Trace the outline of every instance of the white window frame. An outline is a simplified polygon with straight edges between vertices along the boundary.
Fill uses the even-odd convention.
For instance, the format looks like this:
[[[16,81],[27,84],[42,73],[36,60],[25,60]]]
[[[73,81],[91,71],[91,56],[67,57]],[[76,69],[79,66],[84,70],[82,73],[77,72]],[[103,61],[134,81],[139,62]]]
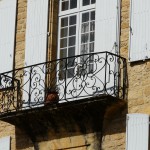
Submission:
[[[82,0],[77,0],[77,8],[72,9],[64,11],[61,11],[61,6],[62,6],[61,4],[62,0],[59,0],[59,18],[58,33],[58,58],[60,58],[60,34],[61,22],[60,24],[61,18],[62,18],[66,16],[67,17],[71,16],[75,14],[77,15],[77,20],[76,31],[78,31],[80,32],[77,32],[76,37],[76,47],[75,56],[78,52],[78,55],[81,49],[80,47],[81,43],[81,36],[80,38],[81,32],[81,14],[84,12],[88,12],[95,11],[96,2],[95,4],[88,5],[86,6],[82,6]]]
[[[59,0],[59,16],[58,33],[58,45],[57,54],[57,58],[60,58],[60,50],[61,50],[60,46],[60,42],[61,36],[60,38],[61,30],[61,19],[67,17],[71,16],[76,15],[77,19],[76,17],[76,35],[75,52],[75,56],[81,54],[81,27],[82,23],[81,21],[82,17],[81,16],[83,13],[95,11],[96,12],[95,8],[96,4],[96,1],[95,4],[85,5],[87,6],[82,6],[82,0],[77,0],[77,8],[71,9],[65,11],[61,11],[62,4],[62,0]],[[67,56],[65,57],[68,57],[68,42],[67,45]],[[69,36],[69,32],[68,30],[68,34],[67,39]],[[94,39],[94,43],[95,45],[95,41]],[[70,69],[73,67],[69,67]],[[89,41],[88,44],[90,43]],[[95,31],[94,32],[95,34]],[[94,38],[95,40],[95,37]]]

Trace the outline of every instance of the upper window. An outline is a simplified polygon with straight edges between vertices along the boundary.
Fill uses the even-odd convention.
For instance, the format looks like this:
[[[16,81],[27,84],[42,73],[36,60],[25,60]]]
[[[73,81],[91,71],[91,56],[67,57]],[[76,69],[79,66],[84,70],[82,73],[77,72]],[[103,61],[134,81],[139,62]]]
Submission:
[[[95,4],[96,0],[60,0],[59,14],[60,16],[63,15],[72,13],[80,11],[89,9],[94,8],[95,8]]]
[[[95,0],[82,0],[82,6],[91,5],[89,4],[94,4],[95,2]]]
[[[61,11],[65,11],[71,9],[77,8],[77,0],[61,0]]]

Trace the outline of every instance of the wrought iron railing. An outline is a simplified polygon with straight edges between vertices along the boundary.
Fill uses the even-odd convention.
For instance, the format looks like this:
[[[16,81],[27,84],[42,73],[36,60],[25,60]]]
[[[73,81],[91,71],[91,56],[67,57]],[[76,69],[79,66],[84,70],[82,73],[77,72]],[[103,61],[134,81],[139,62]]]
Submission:
[[[47,106],[47,104],[62,103],[84,99],[86,98],[97,97],[104,95],[110,95],[119,99],[123,99],[125,95],[126,79],[126,59],[114,54],[107,52],[100,52],[98,53],[93,53],[64,58],[34,65],[22,68],[16,69],[12,71],[0,74],[0,114],[14,111],[18,111],[26,109],[31,109],[37,107]],[[52,96],[56,98],[55,101],[51,101]],[[51,100],[49,103],[47,100]]]

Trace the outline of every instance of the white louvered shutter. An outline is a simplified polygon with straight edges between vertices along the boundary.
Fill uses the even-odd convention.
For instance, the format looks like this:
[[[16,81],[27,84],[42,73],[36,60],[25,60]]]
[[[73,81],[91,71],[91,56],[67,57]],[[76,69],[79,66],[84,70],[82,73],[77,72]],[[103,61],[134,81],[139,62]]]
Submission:
[[[110,52],[115,54],[119,54],[119,35],[120,31],[119,29],[120,23],[120,0],[97,0],[96,3],[96,10],[95,37],[95,52],[103,52],[105,51]],[[100,70],[100,71],[97,75],[103,84],[106,85],[106,94],[114,95],[117,94],[117,89],[118,81],[116,77],[115,79],[115,72],[118,72],[118,65],[116,57],[112,57],[114,58],[114,61],[111,62],[107,60],[105,61],[109,63],[104,66],[104,69],[100,69],[103,67],[99,62],[98,67],[96,65],[95,68]],[[100,58],[103,58],[107,59],[106,54],[100,54]],[[100,85],[98,81],[97,82],[97,86],[99,86]],[[114,74],[110,74],[110,72],[114,72]],[[100,89],[103,89],[103,87],[100,87]]]
[[[25,58],[25,65],[27,66],[35,64],[44,62],[46,61],[47,43],[47,38],[48,18],[48,1],[50,0],[28,0],[27,7],[27,19],[26,38]],[[33,107],[34,104],[37,105],[42,101],[44,100],[44,96],[45,78],[45,71],[42,65],[36,67],[34,67],[31,74],[31,70],[25,69],[25,71],[29,72],[29,74],[27,73],[24,79],[25,84],[24,89],[23,98],[25,102],[29,102]]]
[[[15,34],[16,16],[16,5],[17,1],[15,0],[0,0],[0,73],[12,70],[13,69],[13,65],[14,49]]]
[[[149,140],[149,115],[145,114],[129,114],[127,115],[126,126],[126,150],[148,150]]]
[[[25,59],[25,63],[27,66],[32,65],[38,63],[44,62],[46,61],[46,57],[47,39],[47,34],[48,16],[48,0],[28,0],[27,9],[27,23],[26,36],[26,40]]]
[[[119,10],[120,9],[119,0],[97,0],[96,3],[96,16],[95,33],[95,51],[97,52],[108,51],[114,53],[118,53],[118,48],[114,45],[118,45],[119,47],[119,21],[120,17]]]
[[[10,136],[8,136],[6,137],[0,138],[0,150],[10,150]]]
[[[148,0],[130,0],[130,42],[129,57],[129,61],[133,61],[144,60],[148,58],[150,58],[150,8],[149,10],[150,5],[150,1]]]

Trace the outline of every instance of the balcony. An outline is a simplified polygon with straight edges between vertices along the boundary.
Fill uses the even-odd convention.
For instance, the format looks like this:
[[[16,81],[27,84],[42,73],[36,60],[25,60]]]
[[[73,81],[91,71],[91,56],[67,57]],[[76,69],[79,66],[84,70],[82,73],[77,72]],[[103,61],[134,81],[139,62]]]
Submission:
[[[16,126],[25,131],[30,136],[32,141],[36,141],[37,135],[46,134],[48,130],[53,129],[57,133],[61,127],[73,121],[74,122],[79,125],[82,132],[85,132],[86,127],[86,122],[81,120],[92,118],[91,125],[94,131],[101,131],[102,129],[103,119],[106,108],[123,100],[124,101],[126,94],[126,82],[127,76],[126,69],[126,59],[114,54],[107,52],[101,52],[95,53],[86,54],[65,58],[55,60],[26,67],[13,70],[13,71],[2,73],[0,75],[0,119]],[[71,127],[73,131],[73,123]]]
[[[81,55],[65,58],[55,60],[26,67],[13,70],[13,71],[2,73],[0,75],[0,118],[1,120],[12,124],[26,132],[33,142],[33,144],[40,135],[44,136],[50,131],[54,131],[55,133],[62,132],[59,130],[68,125],[70,125],[66,132],[74,131],[75,133],[76,128],[75,124],[79,126],[81,132],[86,133],[88,124],[83,120],[88,120],[91,118],[90,126],[92,127],[93,132],[98,131],[102,132],[103,119],[107,108],[116,105],[116,108],[123,100],[123,104],[126,94],[126,81],[127,77],[126,68],[126,59],[114,54],[107,52],[101,52],[99,53],[94,53]],[[55,99],[50,99],[55,96]],[[75,122],[72,124],[69,122]]]
[[[10,116],[29,111],[33,110],[54,108],[64,107],[69,105],[73,105],[92,102],[97,101],[101,101],[101,103],[109,104],[125,98],[126,82],[126,59],[114,54],[107,52],[102,52],[98,53],[93,53],[64,58],[48,62],[38,64],[22,68],[16,69],[12,71],[0,74],[0,118],[6,118]],[[51,92],[57,94],[57,101],[46,102]]]

